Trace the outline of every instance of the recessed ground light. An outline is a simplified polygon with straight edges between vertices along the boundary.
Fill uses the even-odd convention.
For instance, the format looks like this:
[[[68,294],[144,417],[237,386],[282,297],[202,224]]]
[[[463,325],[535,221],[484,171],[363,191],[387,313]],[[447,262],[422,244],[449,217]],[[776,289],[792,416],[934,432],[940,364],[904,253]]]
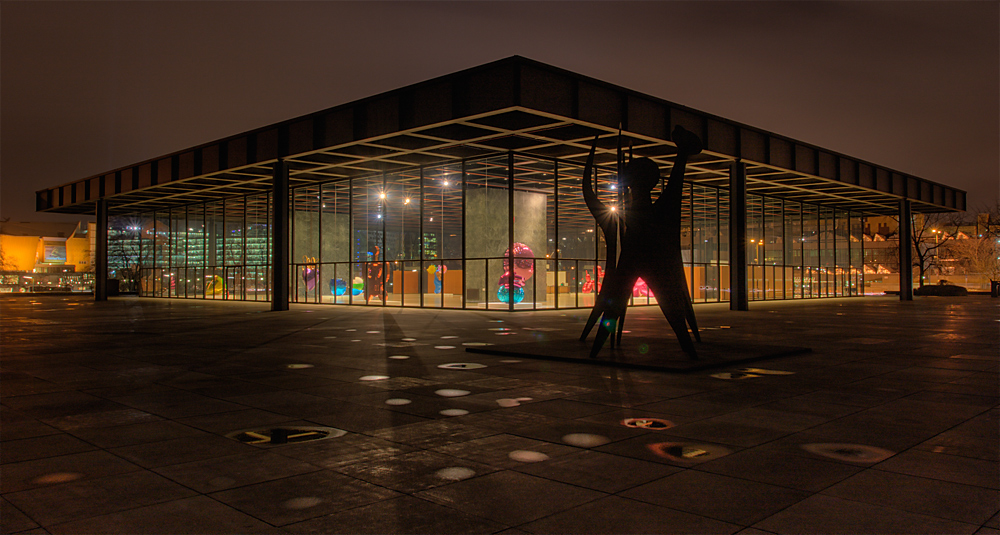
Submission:
[[[412,401],[408,399],[402,398],[392,398],[385,400],[385,404],[393,406],[399,406],[406,405],[412,403]]]
[[[345,435],[346,431],[328,427],[296,426],[292,427],[272,427],[237,431],[227,434],[226,436],[240,441],[247,444],[258,445],[275,445],[297,443],[339,437]]]
[[[519,406],[522,401],[530,401],[533,399],[529,397],[523,397],[519,398],[501,398],[496,400],[497,404],[502,407],[508,408],[511,407]]]
[[[441,469],[435,472],[436,475],[442,479],[453,480],[457,481],[467,479],[475,475],[474,470],[463,467],[450,467]]]
[[[403,355],[393,355],[388,357],[389,359],[398,360],[405,360],[410,358],[409,356]]]
[[[381,375],[367,375],[359,378],[359,380],[364,381],[376,381],[385,380],[390,378],[389,376]]]
[[[456,347],[457,346],[445,345],[442,345],[438,346],[434,346],[435,349],[444,350],[455,349]]]
[[[288,509],[307,509],[318,505],[323,501],[317,497],[301,497],[290,499],[282,503],[282,506]]]
[[[53,484],[73,481],[81,478],[84,474],[71,472],[55,472],[40,476],[32,480],[32,482],[40,484]]]
[[[347,329],[344,331],[349,332],[355,332],[358,330],[357,329],[352,329],[354,328],[350,329]]]
[[[722,373],[712,374],[711,377],[720,379],[733,380],[739,380],[751,378],[760,377],[760,375],[750,373],[736,372],[724,372]]]
[[[478,363],[447,363],[445,364],[439,365],[436,367],[443,369],[474,369],[485,368],[486,366],[482,364]]]
[[[459,397],[469,395],[470,391],[458,389],[440,389],[435,391],[435,395],[436,394],[443,397]]]
[[[589,448],[597,447],[609,443],[610,439],[601,435],[586,433],[571,433],[562,437],[562,440],[567,444],[578,447]]]
[[[417,340],[418,339],[412,338],[402,338],[401,341],[412,342]]]
[[[673,422],[667,420],[656,418],[626,418],[621,422],[624,426],[643,429],[661,430],[670,428],[674,426]]]
[[[549,456],[543,453],[534,451],[524,450],[516,450],[509,453],[508,457],[512,460],[524,463],[531,463],[544,461],[550,458]]]
[[[458,336],[450,335],[446,335],[448,336],[441,336],[440,339],[454,339],[458,338]]]
[[[728,449],[720,446],[706,444],[688,443],[663,442],[659,443],[647,444],[647,448],[656,455],[670,460],[684,462],[697,462],[711,460],[731,453]]]
[[[373,330],[369,330],[371,331],[366,331],[367,334],[376,334],[380,332],[381,331]]]
[[[768,375],[790,375],[795,374],[795,372],[778,370],[774,370],[758,368],[743,368],[738,371],[745,373],[751,374]]]
[[[452,417],[457,416],[461,416],[469,414],[469,410],[459,409],[446,409],[439,411],[439,414],[446,416]]]
[[[811,453],[842,461],[866,463],[872,463],[879,462],[888,458],[896,453],[884,449],[866,445],[843,443],[813,443],[811,444],[803,444],[801,448]]]

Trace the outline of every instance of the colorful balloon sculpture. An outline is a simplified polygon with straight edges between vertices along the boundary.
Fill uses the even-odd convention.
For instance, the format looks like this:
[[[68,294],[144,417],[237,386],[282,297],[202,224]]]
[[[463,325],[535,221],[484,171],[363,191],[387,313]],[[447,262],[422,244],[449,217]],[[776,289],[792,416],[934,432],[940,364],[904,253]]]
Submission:
[[[316,264],[317,258],[304,257],[304,262],[306,263],[303,267],[303,271],[302,275],[305,283],[307,292],[314,290],[318,279],[318,269]]]
[[[500,301],[506,303],[520,303],[524,297],[524,289],[525,281],[533,275],[534,268],[533,251],[525,244],[517,242],[513,244],[514,267],[510,266],[511,254],[511,249],[507,249],[504,253],[503,262],[504,273],[498,282],[499,286],[497,296]]]
[[[340,278],[331,279],[330,283],[331,291],[335,296],[342,296],[346,294],[348,288],[346,282]],[[351,293],[354,296],[358,296],[363,292],[364,282],[360,277],[355,277],[352,282]]]
[[[439,266],[431,264],[427,269],[427,271],[433,280],[434,286],[434,293],[438,294],[442,292],[442,283],[443,275],[447,272],[447,267],[443,264]]]
[[[585,280],[581,289],[584,294],[589,293],[600,292],[604,274],[600,266],[595,266],[596,278],[592,280],[590,270],[585,270]],[[653,295],[649,289],[647,283],[641,277],[636,280],[632,293],[633,297],[652,297]]]
[[[210,282],[206,285],[205,290],[205,296],[214,295],[222,295],[225,291],[225,282],[219,275],[215,275]]]

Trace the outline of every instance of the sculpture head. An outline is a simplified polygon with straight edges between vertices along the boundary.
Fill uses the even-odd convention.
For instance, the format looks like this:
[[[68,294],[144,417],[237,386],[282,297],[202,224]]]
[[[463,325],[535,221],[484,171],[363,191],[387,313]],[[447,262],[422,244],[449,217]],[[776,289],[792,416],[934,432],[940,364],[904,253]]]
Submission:
[[[651,191],[660,180],[659,169],[657,165],[650,159],[644,157],[631,160],[625,167],[623,174],[623,183],[631,191],[633,196],[640,196],[647,197]]]

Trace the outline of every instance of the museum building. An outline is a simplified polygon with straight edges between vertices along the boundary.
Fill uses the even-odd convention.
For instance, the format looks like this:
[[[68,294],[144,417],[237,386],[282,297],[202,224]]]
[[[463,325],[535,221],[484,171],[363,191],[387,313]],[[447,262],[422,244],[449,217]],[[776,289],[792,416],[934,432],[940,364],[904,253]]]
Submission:
[[[596,136],[596,189],[606,206],[622,207],[616,172],[619,142],[630,157],[650,157],[667,177],[677,151],[669,136],[676,124],[698,135],[706,148],[688,161],[682,206],[682,253],[689,292],[695,303],[729,301],[733,309],[745,309],[748,301],[865,295],[863,227],[867,216],[893,215],[908,223],[910,214],[965,210],[966,192],[514,55],[508,58],[37,192],[37,211],[97,215],[96,299],[106,299],[108,269],[133,275],[122,286],[149,297],[271,301],[273,310],[287,310],[288,302],[465,309],[518,310],[592,307],[601,282],[604,253],[603,237],[582,197],[583,166]],[[655,297],[640,280],[633,290],[633,305],[655,304]],[[900,247],[901,265],[908,266],[909,248]],[[901,285],[901,297],[908,298],[909,285]]]

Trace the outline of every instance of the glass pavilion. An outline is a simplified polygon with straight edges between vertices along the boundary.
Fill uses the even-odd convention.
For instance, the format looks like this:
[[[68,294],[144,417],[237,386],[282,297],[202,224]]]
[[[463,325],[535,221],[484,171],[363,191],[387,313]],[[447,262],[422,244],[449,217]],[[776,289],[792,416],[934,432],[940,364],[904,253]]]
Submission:
[[[683,255],[690,294],[695,302],[731,301],[733,308],[745,308],[745,301],[864,295],[863,232],[865,216],[965,209],[964,192],[519,57],[506,59],[37,193],[38,210],[71,213],[90,212],[107,219],[103,267],[136,267],[135,292],[150,297],[272,301],[279,311],[289,302],[377,306],[520,310],[592,307],[598,289],[604,257],[604,240],[582,198],[582,164],[594,138],[598,135],[597,189],[606,204],[617,203],[615,162],[619,124],[634,156],[652,158],[667,177],[676,151],[667,134],[677,123],[701,136],[707,149],[689,163],[683,203]],[[507,298],[499,291],[512,260],[524,277],[522,300]],[[655,304],[655,297],[637,287],[633,304]],[[527,246],[514,257],[515,243]]]

